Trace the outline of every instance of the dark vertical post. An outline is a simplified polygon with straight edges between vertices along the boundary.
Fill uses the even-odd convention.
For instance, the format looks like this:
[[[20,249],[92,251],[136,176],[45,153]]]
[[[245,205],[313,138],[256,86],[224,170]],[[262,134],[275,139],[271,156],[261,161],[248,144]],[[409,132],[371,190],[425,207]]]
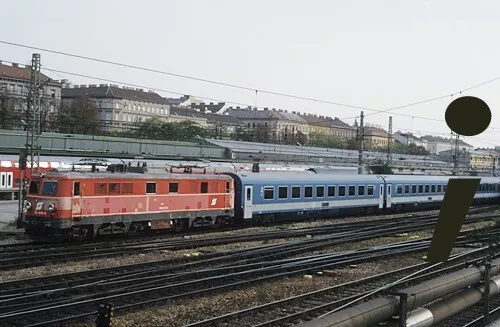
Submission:
[[[113,315],[113,304],[102,303],[98,305],[98,309],[96,323],[96,327],[110,327],[111,325],[111,318]]]
[[[490,273],[491,263],[487,262],[485,265],[484,292],[484,325],[487,325],[489,322],[489,317],[490,297]]]
[[[361,111],[360,120],[359,132],[358,133],[360,141],[359,153],[358,164],[358,174],[363,174],[363,150],[364,130],[364,113],[365,112]]]

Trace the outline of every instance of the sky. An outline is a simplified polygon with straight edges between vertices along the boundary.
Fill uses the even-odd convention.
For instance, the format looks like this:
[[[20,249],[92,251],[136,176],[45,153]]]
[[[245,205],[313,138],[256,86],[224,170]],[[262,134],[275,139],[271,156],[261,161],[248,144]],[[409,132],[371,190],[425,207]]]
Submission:
[[[34,51],[41,54],[43,72],[54,79],[67,79],[74,84],[132,84],[156,90],[163,96],[172,97],[188,94],[210,101],[220,100],[233,105],[278,108],[339,118],[352,124],[362,109],[337,105],[342,104],[364,108],[365,123],[388,128],[389,115],[393,117],[393,132],[399,130],[419,135],[449,136],[451,132],[444,120],[446,108],[456,97],[475,96],[485,100],[492,112],[492,121],[489,128],[479,136],[461,138],[476,147],[500,146],[500,45],[498,41],[500,1],[485,1],[444,0],[438,1],[381,0],[377,1],[295,0],[209,0],[142,0],[92,0],[78,1],[56,0],[0,0],[0,40],[128,64],[176,74],[221,82],[251,88],[246,90],[54,54],[0,43],[0,60],[28,64]],[[321,102],[267,94],[261,91],[268,91],[325,101]],[[373,110],[386,110],[439,97],[443,98],[382,113]],[[74,76],[70,74],[86,75],[94,78]],[[490,82],[466,91],[470,87]]]

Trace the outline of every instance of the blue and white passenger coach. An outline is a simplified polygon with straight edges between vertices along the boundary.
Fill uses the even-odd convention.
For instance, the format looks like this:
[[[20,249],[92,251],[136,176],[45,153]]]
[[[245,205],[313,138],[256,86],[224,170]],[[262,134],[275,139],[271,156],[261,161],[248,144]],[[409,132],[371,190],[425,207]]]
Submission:
[[[354,175],[346,176],[330,174],[326,175],[279,173],[269,174],[247,173],[227,173],[235,179],[235,217],[241,217],[245,220],[252,218],[259,221],[271,221],[291,218],[307,214],[308,217],[331,216],[342,214],[372,212],[384,207],[384,181],[382,177],[374,175]]]
[[[466,179],[475,177],[417,176],[393,175],[355,175],[275,173],[271,174],[249,173],[226,173],[232,176],[235,182],[235,215],[237,220],[253,220],[262,222],[298,218],[313,218],[322,216],[331,217],[342,215],[361,214],[377,212],[395,212],[428,208],[439,208],[446,192],[449,179]],[[500,203],[500,195],[499,178],[484,177],[481,181],[474,198],[474,203]]]

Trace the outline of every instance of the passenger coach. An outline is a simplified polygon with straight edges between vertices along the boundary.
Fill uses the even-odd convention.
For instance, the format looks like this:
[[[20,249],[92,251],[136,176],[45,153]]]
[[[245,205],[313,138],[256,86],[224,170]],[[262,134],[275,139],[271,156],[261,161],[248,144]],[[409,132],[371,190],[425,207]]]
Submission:
[[[371,212],[383,208],[384,202],[383,196],[384,180],[380,176],[372,175],[352,175],[347,177],[339,175],[296,174],[284,173],[267,174],[249,173],[228,173],[235,181],[235,215],[245,220],[250,219],[265,222],[292,218],[306,214],[310,217],[327,216],[334,216],[344,214]]]

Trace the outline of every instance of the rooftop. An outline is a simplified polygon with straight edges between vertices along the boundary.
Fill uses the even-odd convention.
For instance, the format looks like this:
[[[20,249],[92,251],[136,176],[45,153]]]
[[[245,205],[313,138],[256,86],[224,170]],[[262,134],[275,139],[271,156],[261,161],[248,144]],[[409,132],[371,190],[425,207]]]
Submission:
[[[30,81],[31,75],[31,66],[22,66],[18,64],[6,65],[0,61],[0,78],[9,78],[21,80],[26,81]],[[45,82],[49,77],[42,73],[40,73],[40,81]],[[61,83],[55,80],[50,80],[50,84],[59,84]]]
[[[227,111],[228,115],[239,118],[244,119],[265,119],[286,120],[304,124],[308,122],[294,111],[290,112],[286,110],[278,109],[272,109],[264,108],[263,110],[255,108],[245,108],[235,107],[237,108],[230,107]]]
[[[102,84],[98,85],[92,84],[90,85],[75,85],[72,87],[66,87],[62,89],[62,98],[72,98],[81,97],[102,98],[125,99],[159,104],[167,104],[164,98],[153,91],[144,91],[143,89],[126,87],[119,87],[118,85],[110,84]]]
[[[421,137],[421,139],[430,142],[446,143],[448,144],[453,143],[456,141],[453,139],[449,138],[445,138],[437,136],[426,135]],[[471,147],[473,146],[459,139],[459,144],[463,146]]]

